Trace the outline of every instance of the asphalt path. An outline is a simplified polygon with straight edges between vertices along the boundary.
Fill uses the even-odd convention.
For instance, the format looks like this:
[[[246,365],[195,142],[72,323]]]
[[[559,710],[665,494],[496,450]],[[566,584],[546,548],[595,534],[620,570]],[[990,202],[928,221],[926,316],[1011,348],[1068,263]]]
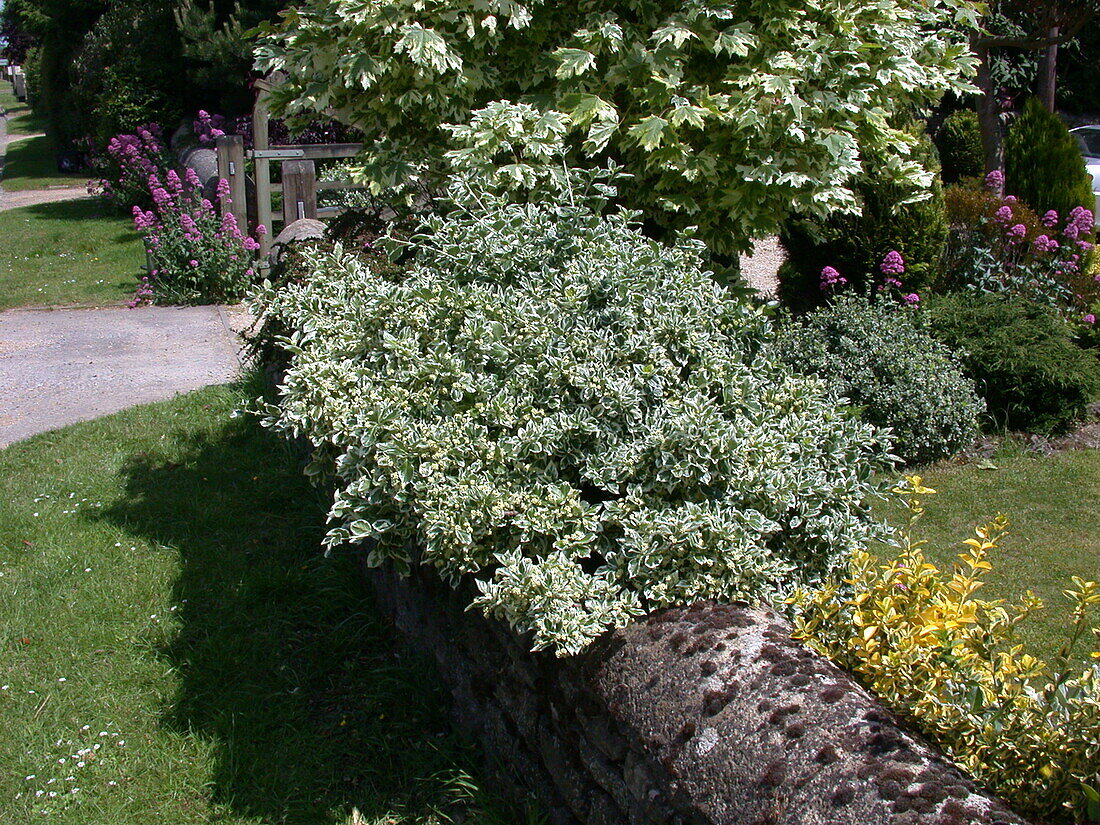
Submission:
[[[109,414],[137,404],[167,399],[177,394],[233,379],[241,370],[240,340],[236,333],[247,323],[247,313],[241,308],[205,307],[169,307],[74,309],[16,309],[0,312],[0,448],[40,432]]]

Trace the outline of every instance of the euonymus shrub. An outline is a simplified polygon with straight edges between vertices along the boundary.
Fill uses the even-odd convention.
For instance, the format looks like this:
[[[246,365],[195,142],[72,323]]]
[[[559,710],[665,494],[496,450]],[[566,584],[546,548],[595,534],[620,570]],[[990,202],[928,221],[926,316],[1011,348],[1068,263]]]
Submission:
[[[336,487],[327,544],[363,543],[372,566],[391,560],[400,571],[415,563],[431,565],[451,584],[472,576],[479,591],[475,605],[561,655],[581,651],[596,635],[652,608],[702,599],[768,599],[820,578],[880,530],[864,506],[889,451],[870,427],[837,407],[818,379],[798,377],[768,353],[769,323],[759,310],[733,298],[700,268],[701,245],[685,241],[669,248],[644,238],[623,213],[605,217],[564,197],[559,204],[513,204],[482,194],[446,216],[431,218],[413,242],[414,256],[405,270],[376,269],[346,251],[313,254],[307,282],[261,289],[256,297],[261,313],[293,331],[283,343],[290,360],[279,407],[270,408],[266,424],[280,432],[308,437],[316,449],[310,472],[326,476]]]
[[[775,347],[779,357],[799,371],[825,378],[837,394],[860,406],[865,420],[893,431],[895,452],[908,463],[924,463],[946,457],[970,445],[978,434],[978,416],[985,410],[972,380],[966,377],[952,352],[921,327],[915,310],[883,299],[875,300],[847,294],[782,328]]]
[[[1076,822],[1096,822],[1100,812],[1100,648],[1092,653],[1093,666],[1080,668],[1070,656],[1087,632],[1090,615],[1100,603],[1100,585],[1074,576],[1072,588],[1062,591],[1074,606],[1066,643],[1048,664],[1031,655],[1017,640],[1017,628],[1043,602],[1029,592],[1015,604],[976,597],[993,567],[989,559],[1008,526],[1003,516],[977,529],[950,575],[929,563],[914,528],[924,512],[923,497],[936,492],[923,486],[921,476],[909,476],[895,490],[910,510],[909,524],[889,542],[897,553],[881,559],[861,549],[852,554],[845,575],[812,592],[800,592],[792,599],[796,612],[796,636],[849,671],[893,708],[911,720],[959,766],[1029,816],[1048,822],[1068,814]],[[1100,627],[1090,631],[1100,642]]]

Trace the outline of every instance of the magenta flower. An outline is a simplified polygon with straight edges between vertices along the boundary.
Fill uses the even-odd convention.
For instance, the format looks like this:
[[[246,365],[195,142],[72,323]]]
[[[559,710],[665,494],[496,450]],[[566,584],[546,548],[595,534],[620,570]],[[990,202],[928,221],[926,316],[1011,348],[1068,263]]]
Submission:
[[[184,174],[187,182],[191,187],[196,188],[201,187],[201,182],[195,170],[189,167]]]
[[[1087,324],[1093,325],[1096,323],[1096,319],[1095,315],[1091,313],[1088,313],[1083,316],[1083,321]]]
[[[216,190],[217,197],[224,199],[228,199],[230,194],[230,184],[225,178],[219,178]]]
[[[1004,174],[998,170],[995,170],[988,173],[985,178],[985,187],[993,191],[1000,192],[1004,184]]]
[[[1012,238],[1021,239],[1026,236],[1027,229],[1025,225],[1021,224],[1015,224],[1007,230],[1006,234]]]
[[[192,259],[189,261],[189,265],[194,268],[198,268],[199,264],[198,260]]]
[[[1005,205],[998,208],[994,214],[994,218],[1000,222],[1007,223],[1013,220],[1013,214],[1010,206]]]
[[[255,231],[256,235],[261,237],[267,234],[267,228],[262,224],[258,224]]]
[[[896,250],[891,250],[886,255],[880,265],[880,272],[885,275],[891,276],[905,274],[904,260],[901,254]]]
[[[1045,213],[1042,219],[1043,225],[1048,228],[1053,228],[1057,226],[1059,222],[1059,216],[1056,210],[1051,209]]]
[[[1059,248],[1059,243],[1045,234],[1037,236],[1033,243],[1035,250],[1042,252],[1051,252]]]
[[[910,306],[915,306],[919,305],[920,301],[920,296],[916,293],[910,293],[903,296],[903,300]]]
[[[836,269],[830,266],[827,266],[822,269],[820,279],[820,286],[822,290],[827,290],[847,284],[847,279],[842,276]]]

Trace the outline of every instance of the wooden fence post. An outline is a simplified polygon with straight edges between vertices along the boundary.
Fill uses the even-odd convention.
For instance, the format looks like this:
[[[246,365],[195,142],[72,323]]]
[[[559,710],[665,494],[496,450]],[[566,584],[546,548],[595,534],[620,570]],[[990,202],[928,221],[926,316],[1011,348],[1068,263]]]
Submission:
[[[298,219],[307,218],[317,219],[316,173],[314,160],[295,160],[293,161],[284,161],[282,165],[283,213],[284,227]]]
[[[254,164],[257,222],[265,227],[266,233],[260,237],[259,264],[262,273],[268,269],[268,257],[275,232],[272,224],[271,195],[270,160],[266,158],[255,157]],[[267,91],[261,86],[253,111],[253,150],[264,150],[269,148],[269,116],[266,106]]]
[[[27,96],[26,81],[25,75],[20,69],[13,77],[14,94],[17,100],[21,102],[26,101]]]
[[[222,198],[219,205],[223,215],[229,209],[235,217],[238,226],[245,235],[248,230],[248,217],[244,146],[243,137],[236,135],[217,137],[216,144],[218,175],[229,183],[229,205]]]

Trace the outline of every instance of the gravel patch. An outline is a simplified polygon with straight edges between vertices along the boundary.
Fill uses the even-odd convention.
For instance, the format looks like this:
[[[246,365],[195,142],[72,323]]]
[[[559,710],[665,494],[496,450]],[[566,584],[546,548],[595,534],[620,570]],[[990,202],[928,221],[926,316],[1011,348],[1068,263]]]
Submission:
[[[776,297],[778,286],[778,270],[787,257],[777,236],[772,236],[755,241],[753,251],[739,257],[742,276],[750,286],[758,292],[762,297],[770,299]]]

